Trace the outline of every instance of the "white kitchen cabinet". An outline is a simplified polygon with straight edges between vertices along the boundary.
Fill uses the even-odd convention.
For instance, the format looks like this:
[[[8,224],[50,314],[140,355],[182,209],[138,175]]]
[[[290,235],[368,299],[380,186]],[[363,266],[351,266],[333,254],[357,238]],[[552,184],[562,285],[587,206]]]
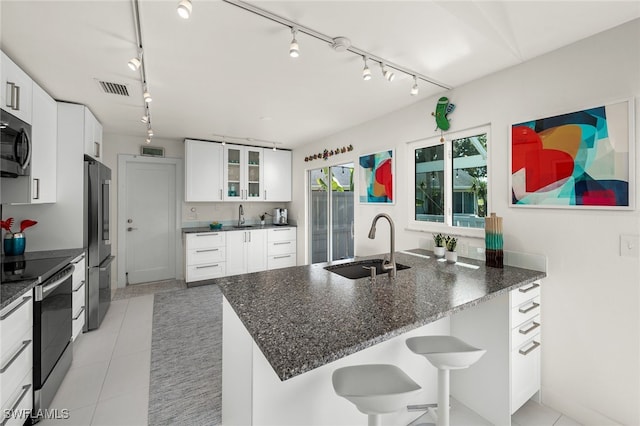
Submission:
[[[223,200],[223,148],[221,144],[203,141],[185,139],[185,202],[211,202]]]
[[[10,409],[15,413],[21,410],[31,410],[33,406],[33,381],[32,377],[33,355],[33,295],[32,291],[20,297],[0,311],[0,407],[3,413]],[[27,418],[11,418],[3,421],[1,425],[22,425]]]
[[[226,144],[224,147],[224,201],[262,201],[264,198],[264,166],[263,159],[264,152],[263,148]]]
[[[56,202],[57,196],[57,120],[57,103],[37,84],[33,83],[32,98],[32,133],[31,175],[8,179],[2,179],[3,202],[14,204],[39,204]]]
[[[186,268],[186,282],[193,282],[225,276],[226,270],[226,246],[227,236],[225,232],[205,232],[201,233],[195,233],[185,234],[185,240],[186,258],[185,262]]]
[[[279,227],[267,229],[267,269],[270,270],[293,266],[296,266],[296,228],[292,227]]]
[[[227,231],[226,258],[227,276],[267,270],[267,234],[265,229],[253,229],[251,230]]]
[[[101,160],[102,154],[102,126],[88,108],[85,107],[84,112],[84,153],[89,156],[97,160]]]
[[[0,89],[0,100],[3,109],[13,115],[25,122],[31,124],[32,122],[32,79],[3,52],[1,54],[1,66],[2,86]]]
[[[291,162],[292,160],[291,151],[264,149],[264,201],[291,202],[292,184],[292,166]]]
[[[85,255],[83,254],[72,261],[75,268],[72,277],[72,340],[75,340],[81,333],[86,320],[86,264]]]

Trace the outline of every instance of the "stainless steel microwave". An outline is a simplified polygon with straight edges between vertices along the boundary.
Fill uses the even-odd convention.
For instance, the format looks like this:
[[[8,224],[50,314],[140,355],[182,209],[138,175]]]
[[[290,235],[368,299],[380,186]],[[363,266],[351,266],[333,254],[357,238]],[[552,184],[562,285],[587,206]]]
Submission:
[[[0,145],[0,173],[2,177],[8,177],[29,176],[31,169],[30,165],[31,161],[32,148],[31,143],[31,126],[14,116],[4,110],[0,110],[0,130],[1,134]]]

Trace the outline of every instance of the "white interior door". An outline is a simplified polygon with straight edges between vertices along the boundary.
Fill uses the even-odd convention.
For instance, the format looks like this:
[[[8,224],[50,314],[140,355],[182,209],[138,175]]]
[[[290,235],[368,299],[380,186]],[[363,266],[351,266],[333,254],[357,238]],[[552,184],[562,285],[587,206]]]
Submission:
[[[126,204],[125,208],[126,272],[129,284],[163,280],[175,278],[176,266],[176,165],[145,162],[138,162],[134,160],[126,162]]]

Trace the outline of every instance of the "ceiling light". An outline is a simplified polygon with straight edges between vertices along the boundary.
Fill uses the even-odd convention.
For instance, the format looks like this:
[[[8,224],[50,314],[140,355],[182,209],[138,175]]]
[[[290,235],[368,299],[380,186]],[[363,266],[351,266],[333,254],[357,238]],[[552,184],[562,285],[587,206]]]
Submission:
[[[413,96],[418,95],[419,91],[418,85],[417,78],[418,77],[414,76],[414,83],[411,89],[410,94]]]
[[[292,27],[291,30],[292,35],[292,39],[290,45],[290,49],[289,53],[290,57],[294,58],[298,58],[300,54],[299,50],[299,46],[295,37],[296,37],[297,29]]]
[[[133,57],[128,63],[129,68],[133,71],[137,71],[139,68],[141,64],[141,62],[139,58],[137,57]]]
[[[362,76],[363,80],[367,81],[371,79],[372,77],[371,72],[367,64],[367,56],[363,57],[364,61],[364,67],[362,72]]]
[[[192,5],[191,0],[181,0],[178,5],[177,10],[177,12],[180,17],[184,19],[189,19],[192,11]]]
[[[143,95],[143,97],[145,102],[148,103],[152,102],[152,99],[150,94],[146,89]]]
[[[382,61],[380,64],[382,73],[385,79],[386,79],[390,82],[394,81],[395,75],[393,72],[386,68],[384,63]]]
[[[148,115],[143,115],[140,121],[145,124],[148,123],[149,119]]]
[[[145,142],[147,145],[151,143],[151,138],[146,138]]]
[[[147,132],[147,133],[149,137],[153,137],[154,134],[152,129],[150,127]]]
[[[224,146],[226,143],[224,135],[222,138],[222,145]]]
[[[274,141],[272,149],[274,151],[276,151],[276,144]]]

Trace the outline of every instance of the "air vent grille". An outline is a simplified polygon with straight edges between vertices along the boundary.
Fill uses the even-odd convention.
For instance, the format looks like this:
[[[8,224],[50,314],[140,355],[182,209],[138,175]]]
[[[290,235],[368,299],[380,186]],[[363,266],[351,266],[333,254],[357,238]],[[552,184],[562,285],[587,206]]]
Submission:
[[[102,81],[98,81],[100,86],[105,93],[110,94],[125,96],[130,96],[127,86],[122,84],[110,82]]]

